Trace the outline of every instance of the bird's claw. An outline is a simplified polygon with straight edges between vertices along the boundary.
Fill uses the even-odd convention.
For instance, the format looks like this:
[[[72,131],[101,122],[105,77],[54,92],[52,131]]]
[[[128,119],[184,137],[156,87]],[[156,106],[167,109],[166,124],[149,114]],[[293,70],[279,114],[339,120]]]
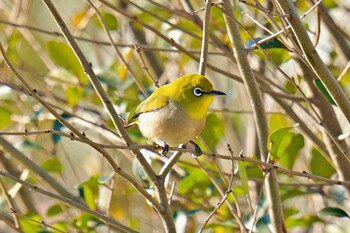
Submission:
[[[163,157],[164,156],[169,152],[169,145],[168,144],[163,144],[165,145],[161,147],[162,149],[161,148],[160,153]]]
[[[192,152],[192,157],[195,158],[196,158],[201,155],[203,154],[203,152],[199,146],[194,142],[193,141],[189,141],[189,143],[191,143],[194,147],[195,152],[193,154]]]

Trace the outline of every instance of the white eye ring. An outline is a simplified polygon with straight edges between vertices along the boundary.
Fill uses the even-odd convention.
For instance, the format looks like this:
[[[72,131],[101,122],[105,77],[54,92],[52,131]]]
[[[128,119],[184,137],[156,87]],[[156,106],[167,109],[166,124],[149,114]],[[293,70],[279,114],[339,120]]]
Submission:
[[[198,96],[198,97],[202,95],[203,93],[201,88],[197,87],[193,89],[193,91],[194,95]]]

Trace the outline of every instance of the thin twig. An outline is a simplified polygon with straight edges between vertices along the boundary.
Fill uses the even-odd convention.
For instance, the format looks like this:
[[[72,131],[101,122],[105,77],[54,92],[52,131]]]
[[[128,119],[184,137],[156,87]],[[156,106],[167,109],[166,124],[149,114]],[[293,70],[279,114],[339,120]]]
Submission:
[[[273,16],[284,17],[289,17],[289,14],[281,14],[277,12],[274,12],[263,7],[261,4],[257,3],[253,4],[254,3],[250,3],[244,0],[239,0],[239,2],[244,4],[255,8],[263,12]]]
[[[16,209],[9,194],[8,194],[5,186],[2,181],[1,177],[0,179],[0,190],[2,191],[4,198],[6,201],[9,208],[14,222],[15,228],[19,230],[19,231],[23,231],[23,230],[19,222],[19,220],[15,212],[16,210]]]
[[[3,212],[1,212],[0,215],[0,221],[1,221],[7,225],[5,226],[7,226],[13,229],[13,231],[19,233],[23,233],[23,231],[21,231],[17,228],[16,227],[13,222],[12,217],[11,217]]]
[[[300,172],[288,169],[278,166],[274,164],[263,162],[259,160],[248,158],[250,157],[242,157],[236,156],[232,158],[228,156],[216,153],[208,152],[203,152],[203,154],[211,158],[227,160],[241,161],[246,162],[262,167],[269,169],[273,168],[282,173],[292,176],[305,177],[303,178],[312,179],[317,181],[326,182],[323,184],[313,184],[316,185],[343,185],[350,188],[350,181],[343,181],[331,179],[316,175],[311,174],[307,172]],[[128,150],[133,149],[144,149],[155,150],[159,149],[157,145],[140,144],[138,145],[136,144],[128,146],[126,145],[111,145],[95,143],[99,146],[110,149],[124,149]],[[169,151],[174,151],[191,154],[195,152],[193,149],[180,148],[176,147],[169,147]],[[26,132],[8,132],[0,131],[0,135],[26,135]],[[75,140],[85,142],[81,139],[78,138],[71,135],[60,132],[59,135],[61,135],[71,139],[71,140]],[[50,132],[50,130],[41,130],[37,131],[28,131],[27,133],[28,135],[33,134],[38,134]],[[163,168],[162,177],[166,173],[164,165]],[[172,163],[177,163],[173,161]]]
[[[220,112],[236,114],[253,114],[252,110],[247,110],[233,109],[227,108],[217,109],[209,108],[209,112]],[[282,111],[266,111],[266,114],[268,115],[272,115],[274,114],[278,115],[282,115],[286,114]]]
[[[259,205],[259,201],[261,198],[263,194],[264,189],[263,188],[265,182],[262,182],[262,187],[261,185],[260,190],[258,196],[256,200],[258,200],[255,202],[257,202],[255,207],[254,210],[252,218],[253,218],[253,221],[249,230],[249,233],[253,233],[253,230],[256,223],[257,222]],[[264,175],[264,180],[266,179],[266,175]]]
[[[285,31],[291,28],[291,25],[289,25],[284,28],[284,29],[277,32],[263,39],[258,42],[260,44],[264,43],[269,40],[278,36],[281,34],[287,32]],[[310,9],[300,16],[300,19],[303,19],[305,17],[317,7],[322,1],[323,0],[318,0]],[[250,47],[250,50],[252,50],[256,48],[257,44],[256,42],[255,44]]]
[[[165,178],[171,170],[174,165],[178,161],[182,154],[180,151],[177,151],[172,154],[172,155],[163,166],[159,173],[159,176],[163,178]],[[178,149],[182,149],[186,150],[185,148],[180,148]],[[170,148],[169,149],[170,151]]]
[[[238,224],[240,228],[241,233],[244,233],[246,229],[242,220],[239,216],[236,211],[231,204],[227,199],[228,198],[224,198],[226,194],[226,192],[223,189],[219,183],[207,170],[202,164],[199,159],[196,159],[196,161],[199,167],[203,170],[214,185],[219,192],[222,197],[226,203],[230,211],[230,212],[235,219]],[[232,192],[228,192],[227,194],[229,194]]]
[[[319,4],[317,4],[316,11],[316,24],[315,35],[313,39],[313,44],[315,48],[318,44],[320,36],[321,30],[321,18],[320,13],[321,15],[320,8]]]
[[[215,208],[213,210],[207,217],[204,222],[204,223],[198,232],[198,233],[202,233],[205,227],[208,223],[210,220],[214,215],[220,208],[225,202],[227,199],[229,195],[232,191],[233,190],[227,190],[225,193],[225,194],[222,198],[217,204]]]
[[[172,201],[175,191],[176,187],[176,183],[174,181],[172,184],[170,193],[169,198],[169,207],[171,205]]]
[[[49,224],[48,224],[43,220],[40,221],[33,218],[27,216],[15,210],[14,213],[22,218],[23,219],[27,219],[25,220],[38,224],[36,225],[40,225],[43,229],[50,229],[54,230],[54,232],[68,233],[67,231],[63,231]]]
[[[226,191],[224,196],[222,198],[218,203],[214,209],[207,217],[204,222],[204,223],[198,232],[201,233],[210,220],[214,215],[220,208],[222,205],[227,199],[230,193],[232,193],[232,189],[233,181],[235,175],[234,170],[234,166],[233,153],[231,148],[229,144],[228,147],[228,149],[230,153],[231,159],[232,157],[231,163],[232,161],[231,168],[231,174],[229,183]]]
[[[130,66],[123,56],[123,55],[120,51],[115,44],[111,35],[102,16],[95,5],[89,0],[86,0],[94,10],[98,18],[99,19],[104,31],[108,38],[114,50],[117,54],[120,60],[122,61],[128,72],[133,79],[136,84],[141,91],[146,97],[148,96],[148,92],[147,91],[137,78],[137,77],[132,70]],[[104,94],[100,93],[101,97],[103,97],[103,95]],[[96,90],[98,90],[97,86],[96,88],[95,86]],[[112,113],[109,114],[113,115]]]
[[[136,51],[139,55],[143,66],[142,67],[143,70],[145,70],[150,79],[151,79],[156,87],[159,87],[159,83],[157,79],[155,79],[149,71],[149,69],[146,64],[145,60],[143,56],[141,47],[139,45],[135,44],[134,43],[134,47]]]
[[[121,0],[123,1],[127,4],[132,5],[137,8],[149,15],[150,15],[158,20],[167,24],[171,27],[175,29],[178,29],[196,39],[200,39],[200,37],[192,31],[189,30],[179,26],[173,23],[172,23],[165,19],[161,17],[160,16],[160,15],[154,13],[148,10],[147,9],[140,6],[129,0]]]
[[[199,69],[198,73],[202,75],[205,75],[205,72],[207,64],[208,49],[209,39],[210,29],[209,31],[210,23],[210,17],[211,13],[212,1],[211,0],[207,0],[205,1],[204,12],[203,31],[201,50],[201,54],[200,58]]]
[[[22,24],[10,22],[3,20],[0,19],[0,24],[10,25],[10,26],[19,28],[23,28],[40,33],[52,36],[59,37],[63,37],[65,36],[61,33],[56,31],[50,31],[39,28],[33,26]],[[163,47],[158,47],[152,46],[145,44],[139,44],[137,45],[145,51],[158,51],[175,53],[179,53],[180,51],[176,49]],[[112,44],[108,41],[104,41],[87,38],[80,36],[73,36],[75,40],[91,43],[98,45],[106,46],[110,46]],[[135,44],[118,43],[114,43],[114,45],[118,47],[122,47],[133,48]],[[227,55],[221,52],[211,51],[209,51],[208,54],[213,55],[227,56]],[[186,50],[190,53],[196,54],[200,54],[201,50],[191,49]]]
[[[350,59],[347,64],[340,74],[339,75],[337,79],[338,82],[342,82],[341,81],[347,72],[350,68]]]

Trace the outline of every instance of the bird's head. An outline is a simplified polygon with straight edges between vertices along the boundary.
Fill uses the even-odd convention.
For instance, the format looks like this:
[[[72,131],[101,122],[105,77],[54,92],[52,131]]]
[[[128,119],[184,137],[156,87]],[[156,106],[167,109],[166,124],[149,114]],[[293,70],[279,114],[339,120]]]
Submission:
[[[197,74],[191,74],[180,77],[171,83],[167,85],[167,94],[185,111],[193,118],[202,118],[206,116],[209,107],[213,100],[216,95],[225,95],[225,93],[218,91],[214,90],[212,83],[208,79],[201,75]]]

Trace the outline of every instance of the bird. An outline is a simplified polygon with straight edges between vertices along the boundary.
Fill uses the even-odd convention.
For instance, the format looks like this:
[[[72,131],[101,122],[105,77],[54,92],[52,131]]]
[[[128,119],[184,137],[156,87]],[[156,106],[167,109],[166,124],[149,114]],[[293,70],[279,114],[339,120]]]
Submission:
[[[135,119],[143,136],[152,140],[163,148],[162,153],[164,156],[168,151],[170,146],[185,145],[188,143],[194,144],[195,151],[191,156],[196,157],[202,154],[200,147],[195,143],[192,140],[198,136],[204,128],[209,107],[213,101],[215,96],[222,95],[227,95],[223,92],[214,90],[211,82],[205,76],[198,74],[189,74],[181,77],[168,84],[162,86],[157,89],[147,98],[137,106],[131,119]]]

